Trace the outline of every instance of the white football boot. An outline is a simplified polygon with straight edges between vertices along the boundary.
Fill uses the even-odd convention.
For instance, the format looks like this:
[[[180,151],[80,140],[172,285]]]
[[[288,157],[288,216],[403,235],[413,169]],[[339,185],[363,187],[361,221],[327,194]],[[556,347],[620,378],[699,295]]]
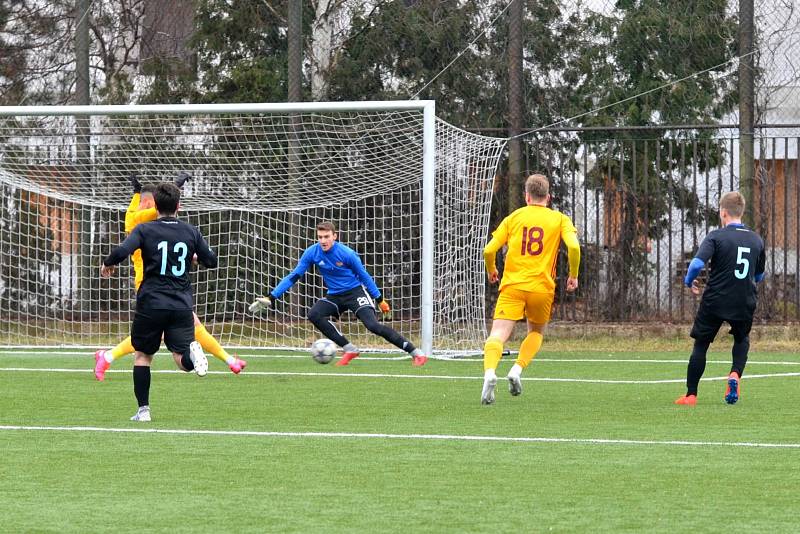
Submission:
[[[482,391],[481,400],[481,405],[489,405],[494,403],[495,399],[495,388],[497,383],[497,379],[496,375],[491,375],[493,376],[485,377]]]
[[[202,377],[206,375],[208,371],[208,360],[202,349],[201,345],[197,341],[193,341],[190,345],[190,358],[194,365],[194,370],[198,377]]]
[[[149,406],[140,406],[136,414],[130,418],[131,421],[146,422],[151,422],[151,417],[150,410]]]

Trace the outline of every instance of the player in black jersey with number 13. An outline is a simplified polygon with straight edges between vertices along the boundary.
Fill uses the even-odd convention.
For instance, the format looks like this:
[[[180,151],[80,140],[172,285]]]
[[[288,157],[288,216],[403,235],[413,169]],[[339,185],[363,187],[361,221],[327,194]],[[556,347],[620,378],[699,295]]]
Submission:
[[[724,321],[730,325],[734,341],[732,349],[732,365],[724,398],[728,404],[735,404],[739,398],[740,381],[747,359],[749,348],[749,336],[757,300],[757,283],[763,280],[765,272],[765,250],[762,238],[744,225],[741,220],[745,207],[744,197],[736,191],[725,193],[720,200],[721,227],[709,233],[702,242],[695,257],[690,264],[684,281],[696,296],[701,293],[701,288],[696,278],[704,266],[709,265],[708,283],[702,295],[690,336],[695,340],[687,371],[687,394],[675,400],[675,404],[696,405],[698,385],[705,369],[707,349]]]
[[[163,339],[179,367],[186,371],[195,370],[200,377],[207,373],[208,363],[198,342],[194,342],[193,296],[189,272],[195,255],[199,263],[210,268],[216,267],[217,259],[197,228],[176,218],[180,197],[180,189],[174,183],[159,183],[153,194],[158,216],[155,221],[138,225],[122,243],[110,253],[101,266],[101,277],[112,276],[116,265],[140,248],[144,267],[144,279],[138,290],[136,309],[131,330],[131,339],[135,352],[133,381],[139,409],[131,419],[137,421],[150,421],[149,397],[150,381],[150,366],[153,354],[157,352]]]

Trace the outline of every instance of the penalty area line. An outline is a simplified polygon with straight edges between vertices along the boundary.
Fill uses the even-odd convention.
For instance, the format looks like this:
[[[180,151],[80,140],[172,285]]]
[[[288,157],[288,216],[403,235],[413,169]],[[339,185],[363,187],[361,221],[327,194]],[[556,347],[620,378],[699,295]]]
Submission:
[[[420,374],[351,373],[335,372],[246,371],[238,376],[244,377],[249,376],[285,376],[337,378],[369,378],[402,379],[455,380],[483,381],[483,376],[434,375]],[[524,382],[550,382],[634,385],[641,384],[662,384],[685,383],[685,378],[673,379],[646,380],[599,379],[536,377],[522,377]],[[13,367],[11,368],[0,368],[0,372],[40,372],[63,373],[91,373],[94,369],[58,368],[35,368]],[[779,378],[800,376],[800,372],[744,375],[744,380],[764,378]],[[188,375],[194,373],[176,370],[151,370],[152,374],[171,374]],[[132,370],[110,369],[105,374],[131,374]],[[726,376],[701,378],[702,381],[724,381],[729,378]],[[207,375],[222,375],[231,376],[230,371],[209,371]]]
[[[591,438],[524,437],[506,436],[457,435],[439,434],[404,434],[337,432],[295,432],[171,429],[137,428],[111,428],[84,426],[34,426],[0,425],[0,430],[5,431],[85,432],[184,435],[261,437],[352,439],[380,439],[448,441],[504,442],[517,443],[533,443],[608,445],[720,447],[773,448],[800,449],[800,443],[730,442],[706,441]]]
[[[534,359],[538,363],[553,363],[557,364],[571,363],[606,364],[612,363],[629,364],[687,364],[688,358],[672,359],[613,358],[554,358],[545,356]],[[4,356],[30,356],[36,358],[62,357],[67,358],[75,357],[93,360],[93,355],[83,351],[63,351],[43,352],[32,350],[0,350],[0,358]],[[265,360],[276,359],[307,360],[311,358],[309,354],[254,354],[243,352],[237,355],[245,359]],[[358,361],[383,362],[402,362],[411,360],[410,355],[390,356],[370,356],[365,354],[358,357]],[[762,361],[756,360],[748,359],[748,367],[765,365],[786,366],[800,366],[800,361]],[[466,357],[462,358],[432,358],[432,361],[440,362],[465,363],[474,364],[482,362],[482,358]],[[713,360],[709,359],[706,364],[714,364],[729,365],[731,360]],[[170,356],[169,352],[159,351],[156,356]]]

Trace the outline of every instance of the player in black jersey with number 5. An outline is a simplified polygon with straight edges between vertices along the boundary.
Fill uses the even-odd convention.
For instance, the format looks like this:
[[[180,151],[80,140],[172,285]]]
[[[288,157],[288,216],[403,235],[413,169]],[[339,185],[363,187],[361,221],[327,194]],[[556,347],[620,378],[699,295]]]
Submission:
[[[696,405],[698,385],[705,369],[707,349],[724,321],[730,325],[734,341],[732,352],[732,366],[727,382],[728,386],[724,398],[728,404],[735,404],[739,398],[740,381],[748,356],[750,332],[757,300],[757,285],[765,276],[765,250],[762,238],[741,223],[745,207],[744,197],[736,191],[725,193],[720,200],[721,228],[710,232],[702,242],[695,257],[690,264],[684,281],[696,296],[702,292],[696,277],[705,265],[709,266],[708,282],[701,299],[690,336],[695,340],[687,371],[687,394],[675,400],[675,404]]]
[[[187,372],[194,369],[199,376],[204,376],[208,368],[208,362],[199,344],[194,341],[193,298],[189,271],[194,257],[202,265],[212,268],[217,266],[217,258],[196,227],[176,219],[181,191],[174,183],[159,183],[153,194],[158,216],[155,221],[138,225],[122,244],[112,251],[101,266],[101,276],[108,277],[113,274],[115,267],[137,249],[141,250],[144,269],[144,279],[137,293],[137,304],[131,330],[132,345],[136,351],[133,376],[135,393],[139,406],[138,412],[130,419],[137,421],[151,421],[149,405],[150,369],[153,354],[157,352],[163,339],[179,367]]]

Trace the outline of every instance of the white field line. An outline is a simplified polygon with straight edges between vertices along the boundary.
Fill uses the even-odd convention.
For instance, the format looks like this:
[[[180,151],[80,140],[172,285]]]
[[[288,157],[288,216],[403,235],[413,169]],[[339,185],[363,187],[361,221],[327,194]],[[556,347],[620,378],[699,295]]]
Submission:
[[[293,372],[245,371],[239,376],[290,376],[313,377],[350,378],[419,379],[444,380],[483,380],[483,376],[430,375],[424,374],[351,373],[327,372]],[[602,379],[562,378],[534,377],[523,377],[522,381],[535,382],[562,382],[608,384],[661,384],[684,383],[686,378],[654,380],[624,380]],[[0,367],[0,372],[39,372],[62,373],[91,373],[93,369],[50,368]],[[793,377],[800,376],[800,372],[791,372],[787,373],[759,374],[745,374],[744,380],[763,378]],[[155,374],[192,374],[177,370],[151,370]],[[133,371],[126,369],[111,369],[105,373],[124,374],[129,374]],[[727,376],[702,378],[701,381],[723,381],[729,379]],[[208,375],[231,375],[230,371],[209,371]]]
[[[0,350],[0,357],[5,356],[23,356],[46,357],[80,357],[93,359],[95,352],[79,351],[59,351],[47,352],[31,350]],[[236,351],[235,355],[244,359],[256,358],[257,359],[309,359],[311,354],[279,354],[281,355],[240,353]],[[365,356],[358,356],[359,361],[365,360],[390,361],[410,360],[410,355],[392,357],[388,356]],[[160,351],[155,356],[170,356],[170,352]],[[467,361],[478,361],[474,359]]]
[[[114,428],[79,426],[34,426],[0,425],[0,431],[88,432],[157,434],[180,435],[270,437],[303,438],[364,439],[436,440],[449,441],[472,441],[495,442],[571,444],[608,445],[642,445],[665,446],[776,448],[800,449],[800,443],[735,442],[698,441],[676,440],[649,440],[590,438],[515,437],[511,436],[452,435],[442,434],[399,434],[377,433],[325,432],[236,431],[177,429],[134,428]]]
[[[650,359],[628,358],[553,358],[539,357],[535,358],[534,362],[561,363],[625,363],[684,364],[688,363],[688,357],[677,359]],[[80,357],[93,359],[93,354],[85,351],[65,351],[49,352],[18,350],[0,350],[0,356],[27,356],[46,357]],[[299,354],[284,354],[280,355],[237,353],[239,357],[246,359],[252,358],[257,359],[308,359],[309,355]],[[751,357],[748,361],[748,366],[755,365],[800,366],[800,361],[765,361],[755,360]],[[365,356],[358,356],[358,361],[396,361],[409,360],[411,356],[399,356],[395,357],[381,356]],[[476,358],[435,359],[435,361],[475,363],[483,360]],[[707,360],[707,364],[730,364],[731,360]],[[169,356],[169,353],[161,351],[157,355]]]

